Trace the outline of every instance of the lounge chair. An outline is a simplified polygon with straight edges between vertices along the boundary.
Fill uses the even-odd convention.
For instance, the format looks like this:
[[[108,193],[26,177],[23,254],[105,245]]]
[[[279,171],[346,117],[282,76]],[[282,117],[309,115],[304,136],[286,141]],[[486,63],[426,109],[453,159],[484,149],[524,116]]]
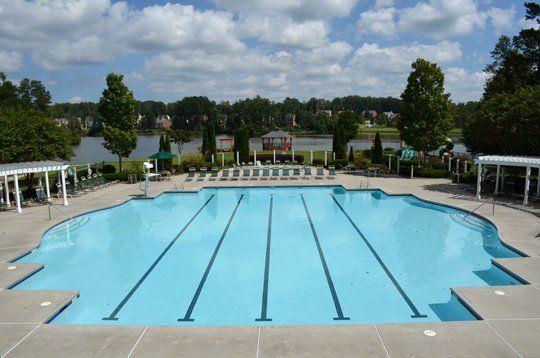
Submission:
[[[210,179],[208,180],[215,181],[218,176],[218,167],[212,167]]]
[[[229,180],[229,169],[224,169],[223,168],[221,177],[220,179],[221,181],[225,181]]]
[[[207,169],[206,167],[201,167],[200,170],[198,181],[204,181],[206,177]]]
[[[257,180],[260,174],[260,169],[258,168],[254,168],[253,171],[251,180]]]
[[[289,168],[286,168],[282,169],[282,175],[281,179],[284,180],[285,180],[289,179],[289,173],[290,169]]]
[[[336,172],[335,171],[335,166],[329,166],[328,170],[328,174],[327,178],[330,179],[335,179]]]
[[[43,203],[48,202],[48,199],[46,195],[45,191],[43,187],[39,187],[35,189],[36,195],[36,201],[39,202]]]
[[[196,168],[194,167],[189,167],[188,174],[186,180],[187,181],[191,181],[195,178],[195,174]]]
[[[234,170],[233,168],[233,175],[231,180],[238,180],[240,176],[240,170],[239,168],[235,168]]]
[[[291,179],[296,180],[300,177],[300,168],[295,167],[294,169],[293,167],[293,173]]]
[[[265,167],[265,168],[262,169],[262,176],[261,180],[268,180],[269,175],[270,173],[270,169]]]
[[[324,173],[324,168],[321,166],[317,166],[317,172],[316,179],[323,179]]]
[[[250,169],[246,168],[245,167],[242,171],[242,180],[249,180],[250,174]]]
[[[312,175],[311,168],[312,167],[305,167],[304,170],[304,175],[303,179],[305,180],[310,179]]]
[[[272,179],[277,179],[279,176],[279,168],[272,168]]]

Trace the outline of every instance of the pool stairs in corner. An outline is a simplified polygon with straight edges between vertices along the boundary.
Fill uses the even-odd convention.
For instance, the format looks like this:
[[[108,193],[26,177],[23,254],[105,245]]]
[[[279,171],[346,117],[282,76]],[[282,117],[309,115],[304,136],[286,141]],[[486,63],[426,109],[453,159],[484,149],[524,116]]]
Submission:
[[[52,235],[54,236],[64,234],[75,230],[81,227],[90,221],[90,215],[85,215],[83,216],[74,218],[63,223],[53,228],[47,232],[48,235]]]
[[[453,212],[449,215],[452,220],[461,225],[469,229],[477,231],[482,232],[491,228],[491,226],[487,223],[473,215],[466,213]]]

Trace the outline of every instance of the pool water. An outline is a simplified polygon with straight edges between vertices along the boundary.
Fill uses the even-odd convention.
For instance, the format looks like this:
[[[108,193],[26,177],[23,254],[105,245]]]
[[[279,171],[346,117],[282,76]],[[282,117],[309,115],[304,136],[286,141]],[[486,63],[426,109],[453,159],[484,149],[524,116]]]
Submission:
[[[166,193],[152,200],[132,200],[120,206],[86,214],[52,228],[44,236],[40,247],[19,262],[44,262],[45,268],[15,287],[20,290],[79,290],[81,296],[54,319],[53,323],[80,324],[160,325],[308,325],[469,320],[476,319],[451,293],[450,287],[522,284],[490,263],[492,258],[517,257],[516,253],[500,244],[495,226],[475,216],[449,207],[424,202],[412,196],[389,196],[380,191],[347,191],[340,187],[266,187],[262,188],[206,188],[197,193]]]

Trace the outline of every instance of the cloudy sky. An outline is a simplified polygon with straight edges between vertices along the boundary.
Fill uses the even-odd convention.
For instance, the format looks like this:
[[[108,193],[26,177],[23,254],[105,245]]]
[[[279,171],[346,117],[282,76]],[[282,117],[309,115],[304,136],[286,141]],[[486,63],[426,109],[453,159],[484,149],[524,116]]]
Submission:
[[[524,21],[523,0],[195,0],[175,1],[145,0],[114,1],[110,0],[0,0],[0,70],[16,81],[24,77],[42,80],[52,93],[54,102],[97,100],[104,86],[104,78],[109,71],[123,73],[138,99],[172,101],[188,95],[205,95],[216,100],[232,100],[259,95],[278,100],[291,96],[306,99],[313,96],[330,98],[351,94],[379,96],[399,96],[404,87],[411,62],[419,56],[437,62],[446,73],[446,86],[454,101],[476,100],[481,96],[485,76],[482,71],[500,34],[512,35],[532,23]]]

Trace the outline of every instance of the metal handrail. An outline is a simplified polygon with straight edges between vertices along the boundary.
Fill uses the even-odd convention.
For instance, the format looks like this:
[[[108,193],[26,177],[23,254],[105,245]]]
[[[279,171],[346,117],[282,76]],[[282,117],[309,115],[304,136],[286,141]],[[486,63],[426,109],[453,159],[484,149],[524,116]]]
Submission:
[[[478,206],[474,209],[470,211],[466,214],[464,218],[466,218],[475,212],[480,208],[487,203],[491,202],[490,201],[484,201]],[[492,208],[492,215],[496,214],[495,213],[495,198],[491,198]]]
[[[49,216],[49,220],[52,220],[51,209],[51,207],[55,208],[57,210],[68,218],[71,219],[73,219],[73,217],[69,215],[62,210],[54,204],[49,204],[48,209]]]

